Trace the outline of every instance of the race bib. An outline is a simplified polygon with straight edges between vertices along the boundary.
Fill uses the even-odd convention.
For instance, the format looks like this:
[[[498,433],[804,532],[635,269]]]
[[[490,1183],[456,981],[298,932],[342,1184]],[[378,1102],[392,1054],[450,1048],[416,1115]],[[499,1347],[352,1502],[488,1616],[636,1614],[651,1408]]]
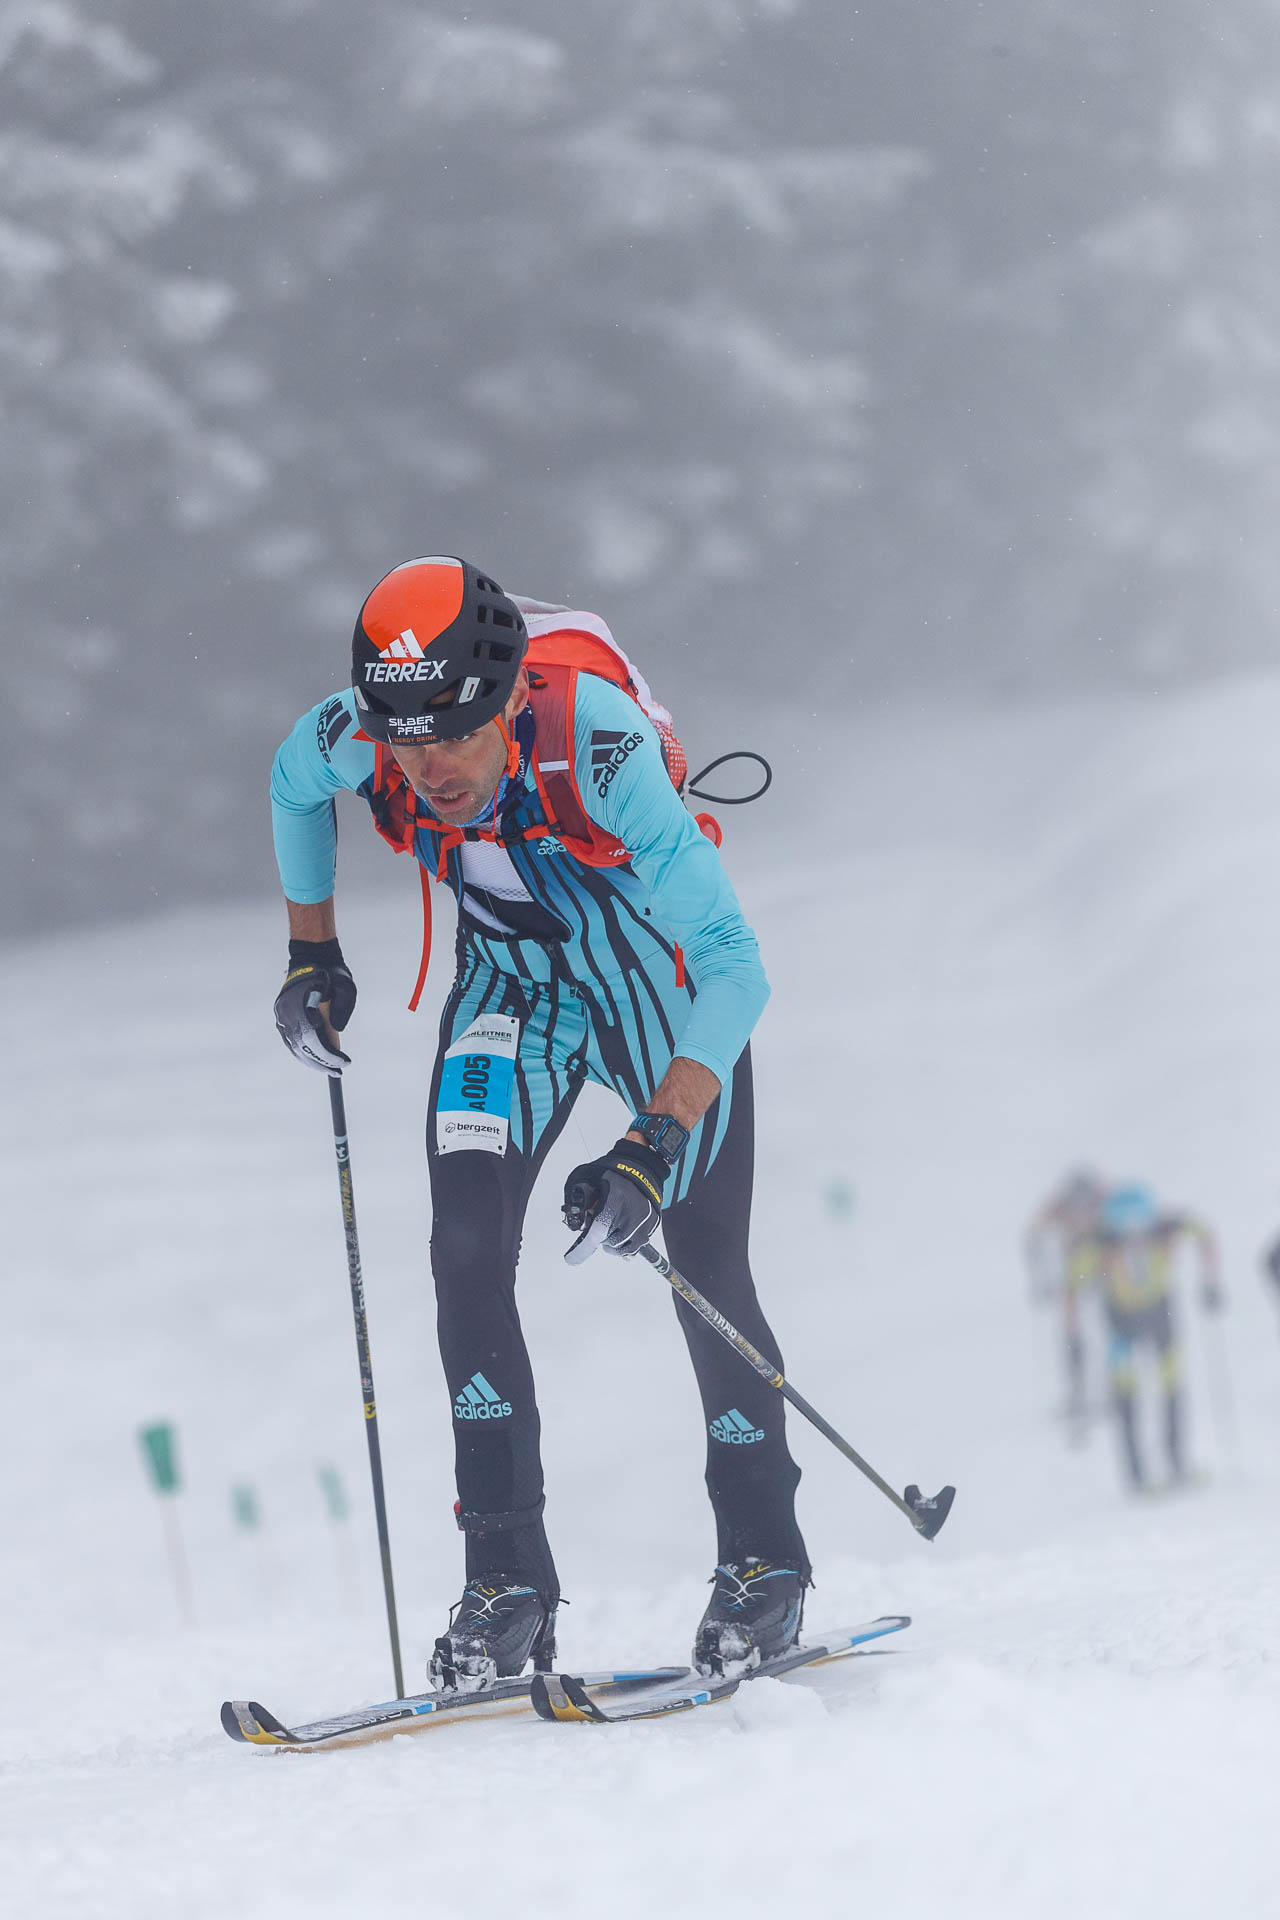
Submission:
[[[510,1109],[519,1036],[519,1021],[511,1015],[485,1015],[476,1020],[445,1053],[436,1108],[436,1144],[439,1155],[462,1150],[476,1150],[505,1155],[508,1142]]]

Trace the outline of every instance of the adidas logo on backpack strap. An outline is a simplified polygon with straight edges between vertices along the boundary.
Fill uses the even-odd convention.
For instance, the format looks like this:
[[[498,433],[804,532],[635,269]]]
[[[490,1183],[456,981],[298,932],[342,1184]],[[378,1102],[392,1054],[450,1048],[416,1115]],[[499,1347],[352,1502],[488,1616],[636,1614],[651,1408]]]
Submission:
[[[457,1396],[454,1406],[455,1417],[464,1420],[491,1420],[509,1417],[512,1412],[511,1403],[501,1398],[482,1374],[477,1371]]]
[[[752,1426],[737,1409],[731,1409],[711,1423],[709,1429],[713,1439],[731,1445],[750,1445],[765,1439],[764,1430]]]

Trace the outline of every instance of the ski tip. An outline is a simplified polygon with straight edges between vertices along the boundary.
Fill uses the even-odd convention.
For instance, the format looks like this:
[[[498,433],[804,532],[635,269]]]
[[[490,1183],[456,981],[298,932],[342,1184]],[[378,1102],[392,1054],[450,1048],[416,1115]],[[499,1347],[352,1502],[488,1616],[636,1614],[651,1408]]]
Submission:
[[[945,1486],[937,1495],[930,1497],[922,1495],[920,1488],[913,1484],[905,1488],[904,1499],[914,1515],[914,1523],[922,1537],[928,1540],[934,1539],[949,1516],[956,1494],[955,1486]]]
[[[231,1738],[238,1741],[265,1746],[289,1745],[293,1738],[289,1731],[267,1710],[255,1701],[223,1701],[221,1709],[221,1724]]]
[[[221,1704],[220,1717],[223,1728],[230,1738],[237,1741],[246,1741],[247,1736],[240,1723],[236,1706],[243,1704],[246,1708],[248,1703],[237,1703],[227,1700]]]
[[[591,1700],[581,1680],[569,1675],[538,1675],[533,1678],[531,1697],[535,1713],[544,1720],[558,1722],[603,1722],[608,1718]]]

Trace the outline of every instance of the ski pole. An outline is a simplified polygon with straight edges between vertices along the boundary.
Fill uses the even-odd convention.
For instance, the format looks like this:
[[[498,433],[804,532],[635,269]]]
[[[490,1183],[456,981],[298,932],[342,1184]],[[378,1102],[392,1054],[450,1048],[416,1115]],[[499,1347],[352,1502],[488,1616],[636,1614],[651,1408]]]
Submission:
[[[849,1443],[789,1384],[780,1371],[746,1340],[718,1310],[653,1246],[645,1243],[637,1251],[708,1324],[742,1355],[761,1377],[779,1392],[906,1516],[925,1539],[932,1540],[940,1530],[950,1512],[956,1489],[948,1485],[932,1498],[923,1496],[916,1485],[908,1486],[901,1497]]]
[[[1213,1421],[1220,1448],[1233,1467],[1238,1469],[1240,1463],[1238,1434],[1224,1327],[1219,1309],[1206,1316],[1213,1321],[1214,1331],[1206,1336],[1203,1346]]]
[[[395,1699],[404,1698],[404,1688],[372,1370],[344,1102],[340,1073],[329,1073],[328,1082],[339,1183],[373,1493],[394,1674]]]

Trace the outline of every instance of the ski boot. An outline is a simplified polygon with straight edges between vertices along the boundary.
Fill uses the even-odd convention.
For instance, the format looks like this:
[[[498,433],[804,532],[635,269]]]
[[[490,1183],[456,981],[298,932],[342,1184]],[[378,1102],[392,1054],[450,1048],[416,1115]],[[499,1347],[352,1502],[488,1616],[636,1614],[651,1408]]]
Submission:
[[[461,1600],[452,1610],[448,1631],[436,1640],[428,1671],[433,1690],[479,1691],[502,1679],[519,1676],[532,1655],[536,1672],[550,1672],[554,1661],[556,1612],[531,1585],[521,1579],[497,1573],[468,1578]]]
[[[743,1562],[718,1565],[713,1576],[714,1592],[697,1630],[693,1653],[693,1665],[702,1676],[738,1677],[797,1644],[802,1617],[805,1581],[798,1569],[775,1565],[755,1557],[747,1557]]]

